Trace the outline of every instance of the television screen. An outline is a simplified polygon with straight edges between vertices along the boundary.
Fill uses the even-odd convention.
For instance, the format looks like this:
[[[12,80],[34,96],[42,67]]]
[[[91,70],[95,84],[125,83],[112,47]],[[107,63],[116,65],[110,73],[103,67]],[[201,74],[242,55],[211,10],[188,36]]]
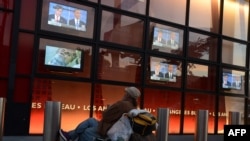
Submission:
[[[44,65],[49,68],[53,70],[66,71],[82,71],[83,69],[83,51],[78,49],[71,49],[60,47],[46,45],[45,50],[45,59]]]
[[[228,73],[224,72],[223,75],[222,84],[222,88],[227,89],[239,89],[237,90],[241,89],[242,83],[242,76],[237,74]]]
[[[160,28],[158,27],[154,27],[153,36],[152,47],[153,49],[158,48],[156,49],[163,48],[173,50],[177,50],[179,47],[179,39],[180,33],[178,32],[173,31],[165,29]]]
[[[151,73],[150,78],[150,80],[162,81],[169,82],[176,82],[177,70],[177,65],[165,63],[164,62],[152,61],[151,61],[150,68]]]
[[[48,17],[47,23],[50,25],[58,27],[66,28],[75,30],[80,31],[86,31],[87,19],[87,14],[88,14],[86,10],[73,7],[56,3],[54,2],[49,2]]]

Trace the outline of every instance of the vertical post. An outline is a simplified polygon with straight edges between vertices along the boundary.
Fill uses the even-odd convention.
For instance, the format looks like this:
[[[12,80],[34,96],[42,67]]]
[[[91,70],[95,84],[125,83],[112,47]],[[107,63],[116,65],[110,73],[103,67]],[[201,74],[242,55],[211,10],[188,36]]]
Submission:
[[[207,141],[208,127],[208,110],[198,110],[196,116],[196,122],[195,137],[194,136],[195,141]]]
[[[60,128],[61,118],[61,102],[46,101],[45,105],[44,122],[43,137],[43,141],[57,141],[59,140],[58,136],[58,132]]]
[[[0,98],[0,141],[3,141],[3,136],[4,122],[5,108],[6,103],[6,99],[4,98]]]
[[[240,123],[240,113],[239,112],[235,112],[229,111],[229,125],[239,125]]]
[[[158,108],[158,116],[157,114],[158,119],[158,123],[159,125],[156,132],[157,140],[158,141],[168,141],[169,124],[169,110],[170,112],[169,108]]]

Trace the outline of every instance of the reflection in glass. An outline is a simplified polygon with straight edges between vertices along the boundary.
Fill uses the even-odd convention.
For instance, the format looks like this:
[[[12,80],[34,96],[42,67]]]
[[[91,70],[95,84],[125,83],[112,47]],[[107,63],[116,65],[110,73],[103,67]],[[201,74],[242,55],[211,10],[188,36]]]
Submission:
[[[225,63],[235,65],[241,66],[245,67],[246,63],[246,45],[240,43],[224,40],[223,39],[222,46],[222,62]]]
[[[249,7],[249,1],[245,0],[224,0],[223,15],[223,27],[222,31],[224,35],[225,35],[243,40],[247,40],[248,34]]]
[[[187,88],[192,89],[196,89],[205,90],[214,91],[216,88],[216,82],[215,84],[216,78],[216,67],[211,65],[212,66],[203,65],[192,63],[188,63],[187,70]]]
[[[206,60],[217,61],[217,38],[200,34],[192,32],[189,32],[189,36],[188,51],[188,56],[194,58],[202,59]]]
[[[203,94],[187,93],[185,97],[184,122],[184,133],[194,133],[195,129],[196,121],[196,114],[198,110],[208,110],[208,133],[214,133],[214,120],[215,106],[216,104],[215,99],[215,95],[209,94]]]
[[[244,100],[245,102],[244,98],[235,97],[225,96],[220,96],[218,118],[219,120],[218,125],[218,133],[223,133],[224,125],[230,123],[229,118],[229,112],[239,112],[240,114],[240,124],[243,124],[244,122]]]
[[[190,14],[189,25],[192,27],[199,28],[199,29],[208,31],[215,32],[217,33],[219,29],[219,22],[220,14],[219,16],[220,8],[220,0],[191,0],[190,3]]]
[[[150,8],[149,15],[152,17],[158,18],[164,20],[174,22],[174,23],[185,24],[186,4],[186,0],[151,0],[150,3]]]
[[[118,0],[120,1],[114,0],[102,0],[101,3],[102,4],[116,8],[124,10],[131,12],[142,14],[145,14],[146,10],[146,5],[147,1],[145,0]]]
[[[66,81],[46,79],[35,78],[32,92],[32,103],[30,120],[30,124],[29,133],[36,134],[40,134],[43,132],[44,110],[44,105],[46,101],[60,101],[62,104],[62,117],[61,128],[68,130],[74,129],[80,122],[89,117],[90,109],[90,104],[91,88],[91,84],[89,83]]]
[[[99,79],[108,80],[120,81],[127,82],[139,83],[141,78],[141,55],[133,53],[103,48],[100,48],[99,54],[98,69],[98,77]],[[118,75],[113,75],[115,74],[120,74]]]
[[[101,40],[115,43],[120,44],[131,46],[135,47],[142,48],[143,31],[144,23],[144,22],[139,19],[134,18],[123,15],[110,12],[106,11],[103,11],[102,14],[101,36]]]
[[[169,133],[176,133],[178,134],[180,130],[180,124],[181,106],[181,94],[182,93],[173,91],[156,89],[150,89],[146,88],[144,92],[144,105],[145,109],[149,111],[156,116],[158,115],[157,111],[159,107],[162,108],[169,108],[170,112],[169,125]]]

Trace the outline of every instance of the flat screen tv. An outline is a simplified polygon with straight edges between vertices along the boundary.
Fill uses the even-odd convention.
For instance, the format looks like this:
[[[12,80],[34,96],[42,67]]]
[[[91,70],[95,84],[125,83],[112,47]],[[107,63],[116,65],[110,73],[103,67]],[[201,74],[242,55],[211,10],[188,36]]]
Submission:
[[[61,47],[46,45],[45,48],[45,52],[44,65],[51,70],[55,71],[72,72],[78,71],[83,71],[83,51],[78,49],[72,49]]]
[[[157,27],[154,27],[153,33],[152,48],[153,49],[158,49],[162,48],[171,50],[175,50],[179,49],[180,35],[180,33],[175,31],[172,31],[170,30]]]
[[[150,80],[158,81],[169,82],[176,82],[177,70],[177,65],[165,63],[166,62],[152,61],[151,60],[150,69]]]
[[[242,77],[241,75],[225,72],[223,72],[222,79],[222,88],[227,89],[233,89],[240,90],[242,86]]]
[[[88,14],[87,10],[82,9],[70,6],[57,3],[53,2],[49,2],[48,6],[47,15],[47,23],[48,25],[63,28],[70,29],[78,31],[86,32],[87,18]]]

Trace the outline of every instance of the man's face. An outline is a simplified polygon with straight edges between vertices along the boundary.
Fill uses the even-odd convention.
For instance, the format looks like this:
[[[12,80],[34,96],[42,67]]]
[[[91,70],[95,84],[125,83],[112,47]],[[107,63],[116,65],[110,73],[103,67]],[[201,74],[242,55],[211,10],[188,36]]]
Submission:
[[[60,49],[58,53],[59,53],[61,57],[63,57],[65,64],[67,64],[73,60],[74,58],[74,52],[71,50],[64,49]]]
[[[60,16],[62,13],[62,9],[56,9],[55,14],[55,15]]]
[[[75,18],[80,19],[81,15],[81,11],[79,10],[77,10],[74,12]]]

